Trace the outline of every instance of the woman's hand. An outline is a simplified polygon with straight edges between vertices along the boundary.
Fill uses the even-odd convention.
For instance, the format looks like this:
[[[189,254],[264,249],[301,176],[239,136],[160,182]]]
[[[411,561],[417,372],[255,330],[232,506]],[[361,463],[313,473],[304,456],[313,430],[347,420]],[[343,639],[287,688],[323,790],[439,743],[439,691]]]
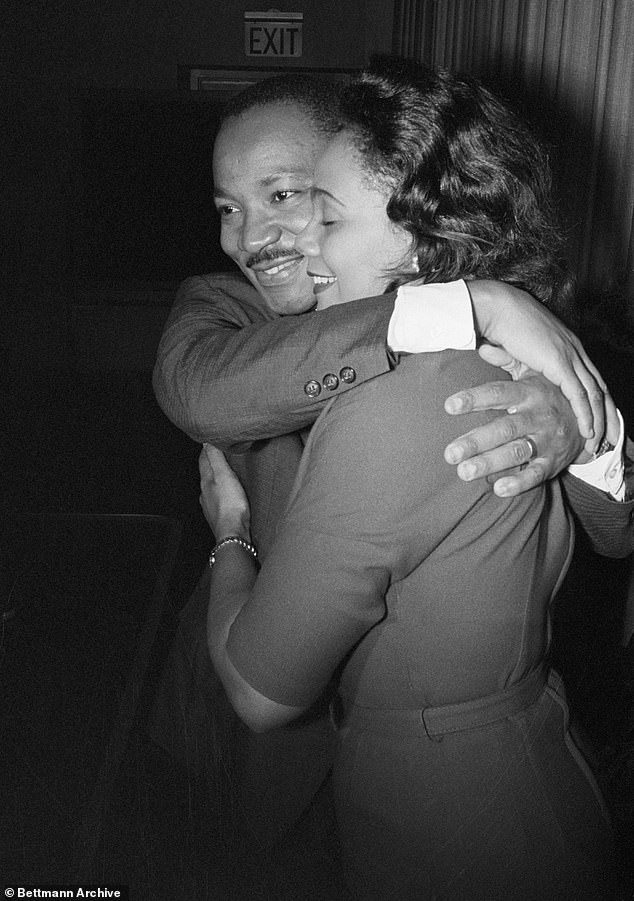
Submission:
[[[241,483],[227,462],[223,453],[211,444],[204,444],[199,459],[199,466],[201,485],[200,503],[207,521],[213,533],[216,542],[227,536],[238,536],[250,541],[250,510],[249,503]]]
[[[606,423],[604,437],[614,447],[617,445],[620,433],[620,425],[616,407],[611,396],[605,393],[605,421]],[[581,464],[588,462],[593,458],[593,453],[595,449],[594,442],[586,440],[584,449],[574,463]]]

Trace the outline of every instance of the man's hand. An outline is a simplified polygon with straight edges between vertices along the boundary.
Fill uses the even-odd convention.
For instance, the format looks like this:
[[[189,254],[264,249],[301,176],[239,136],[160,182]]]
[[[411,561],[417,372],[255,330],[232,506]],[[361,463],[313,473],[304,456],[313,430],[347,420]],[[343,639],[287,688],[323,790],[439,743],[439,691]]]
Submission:
[[[605,430],[604,394],[607,390],[604,380],[585,352],[578,338],[541,304],[524,291],[505,284],[484,280],[466,282],[472,299],[477,332],[491,344],[504,349],[510,356],[543,375],[560,388],[569,401],[577,418],[582,437],[594,439],[592,450],[596,450]]]
[[[449,463],[458,464],[458,475],[465,481],[488,476],[498,496],[507,497],[519,494],[555,476],[578,458],[584,447],[584,439],[579,433],[577,421],[571,406],[560,390],[547,379],[536,373],[530,373],[515,381],[493,382],[457,393],[446,400],[445,409],[452,414],[494,409],[507,411],[505,415],[456,439],[445,449],[445,458]]]

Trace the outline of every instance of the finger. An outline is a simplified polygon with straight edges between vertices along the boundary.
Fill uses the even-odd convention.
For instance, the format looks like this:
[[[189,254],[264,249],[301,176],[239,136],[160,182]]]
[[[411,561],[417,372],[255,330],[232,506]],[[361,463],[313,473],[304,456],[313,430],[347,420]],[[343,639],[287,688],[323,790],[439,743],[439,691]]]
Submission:
[[[584,367],[589,371],[603,392],[608,392],[608,386],[600,372],[588,355],[580,341],[576,338],[576,347]]]
[[[203,445],[203,451],[211,466],[222,464],[225,460],[224,454],[212,444],[206,442]]]
[[[532,430],[532,418],[527,414],[518,413],[511,415],[501,416],[459,437],[453,441],[445,448],[444,457],[447,462],[454,465],[483,453],[497,448],[503,450],[503,446],[525,435]],[[514,461],[511,465],[517,465]]]
[[[205,444],[203,446],[198,459],[200,478],[206,481],[213,477],[213,468],[208,457]]]
[[[512,468],[511,469],[499,471],[499,472],[489,474],[486,478],[487,483],[493,487],[494,485],[500,478],[513,475],[521,471],[526,464]]]
[[[521,403],[525,396],[525,390],[521,382],[505,381],[491,382],[455,393],[446,399],[444,406],[446,412],[452,415],[489,410],[505,410],[511,407],[515,407]]]
[[[503,498],[507,498],[516,496],[534,488],[543,483],[548,476],[546,465],[543,459],[538,458],[532,461],[525,467],[511,475],[505,475],[497,480],[494,484],[493,490],[496,495]]]
[[[572,373],[561,380],[559,386],[569,401],[577,419],[580,433],[584,438],[601,437],[605,428],[604,409],[604,397],[603,380],[583,350],[581,359],[577,358],[572,360]],[[546,376],[550,378],[549,372],[544,372]]]
[[[204,443],[202,453],[205,455],[211,478],[218,484],[223,484],[228,481],[230,482],[235,479],[235,475],[223,452],[211,444]]]
[[[512,364],[515,358],[502,347],[483,342],[478,348],[478,353],[483,360],[494,366],[501,368]]]
[[[579,367],[578,375],[584,385],[588,398],[592,412],[593,420],[592,428],[598,445],[605,431],[606,423],[605,395],[607,392],[607,387],[600,376],[597,377],[582,367]],[[593,366],[594,373],[597,370]]]
[[[606,422],[605,431],[605,436],[614,447],[618,443],[620,431],[620,423],[616,407],[612,398],[609,394],[605,394],[605,401]]]
[[[574,462],[582,464],[591,460],[599,445],[603,437],[606,437],[609,442],[614,445],[617,444],[620,427],[617,411],[612,398],[608,392],[603,394],[604,408],[603,407],[604,418],[604,429],[599,434],[598,430],[592,438],[586,439],[583,450]]]
[[[519,466],[531,461],[534,454],[534,442],[529,442],[524,437],[502,446],[478,455],[459,464],[457,468],[457,474],[462,480],[467,482]]]
[[[502,369],[511,374],[513,380],[518,380],[526,371],[528,367],[520,361],[507,352],[504,348],[484,343],[478,348],[478,352],[482,359],[492,365]]]

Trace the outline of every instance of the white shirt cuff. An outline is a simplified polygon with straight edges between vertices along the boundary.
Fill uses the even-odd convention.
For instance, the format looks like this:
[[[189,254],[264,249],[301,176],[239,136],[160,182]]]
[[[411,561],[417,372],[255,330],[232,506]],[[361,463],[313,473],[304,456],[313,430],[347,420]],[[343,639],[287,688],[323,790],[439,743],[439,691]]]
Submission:
[[[387,344],[394,353],[416,353],[441,351],[449,348],[471,350],[475,349],[476,342],[471,299],[464,280],[454,282],[424,285],[403,285],[398,290],[393,313],[389,322]]]
[[[623,449],[625,437],[625,431],[623,419],[619,411],[617,410],[620,428],[618,441],[613,450],[605,453],[595,459],[583,464],[573,464],[568,467],[569,473],[590,485],[610,494],[616,501],[623,501],[625,497],[625,482]]]

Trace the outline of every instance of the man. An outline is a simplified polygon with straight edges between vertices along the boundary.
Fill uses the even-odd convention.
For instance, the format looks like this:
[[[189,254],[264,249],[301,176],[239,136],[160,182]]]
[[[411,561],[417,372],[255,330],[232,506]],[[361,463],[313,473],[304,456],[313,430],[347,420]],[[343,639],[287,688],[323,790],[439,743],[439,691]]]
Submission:
[[[304,434],[328,399],[398,365],[399,353],[475,346],[472,300],[477,330],[511,354],[542,370],[566,390],[579,413],[592,450],[603,435],[603,396],[598,375],[584,367],[585,354],[568,332],[523,293],[493,283],[423,287],[395,310],[394,294],[346,304],[308,315],[316,302],[305,261],[294,247],[294,239],[310,219],[313,162],[329,133],[332,97],[326,86],[301,79],[271,79],[249,90],[233,104],[216,140],[214,163],[216,205],[221,217],[221,245],[244,275],[203,276],[187,280],[181,287],[159,349],[153,384],[160,404],[170,419],[197,441],[212,442],[230,453],[230,460],[250,496],[252,534],[261,556],[265,556],[284,506],[302,453]],[[331,737],[325,717],[306,717],[304,723],[258,737],[218,714],[224,701],[207,656],[204,626],[207,601],[205,578],[183,615],[179,640],[165,681],[161,742],[186,759],[193,770],[205,768],[213,742],[220,759],[215,766],[227,765],[234,779],[233,796],[247,841],[266,847],[295,823],[323,782],[330,766]],[[582,452],[584,441],[575,428],[575,418],[559,392],[543,378],[504,382],[460,393],[448,402],[459,412],[484,407],[513,411],[453,444],[447,450],[448,461],[461,464],[460,476],[468,479],[530,464],[505,477],[494,488],[501,495],[524,490],[559,471]],[[611,443],[617,447],[591,465],[606,470],[620,457],[618,427],[614,416],[609,421]],[[619,506],[619,541],[625,531],[620,505],[598,491],[596,500],[602,510]],[[181,722],[197,734],[195,740],[183,740]],[[592,408],[597,435],[589,438]],[[220,728],[230,734],[224,743],[217,740]],[[494,357],[511,365],[505,353]]]

